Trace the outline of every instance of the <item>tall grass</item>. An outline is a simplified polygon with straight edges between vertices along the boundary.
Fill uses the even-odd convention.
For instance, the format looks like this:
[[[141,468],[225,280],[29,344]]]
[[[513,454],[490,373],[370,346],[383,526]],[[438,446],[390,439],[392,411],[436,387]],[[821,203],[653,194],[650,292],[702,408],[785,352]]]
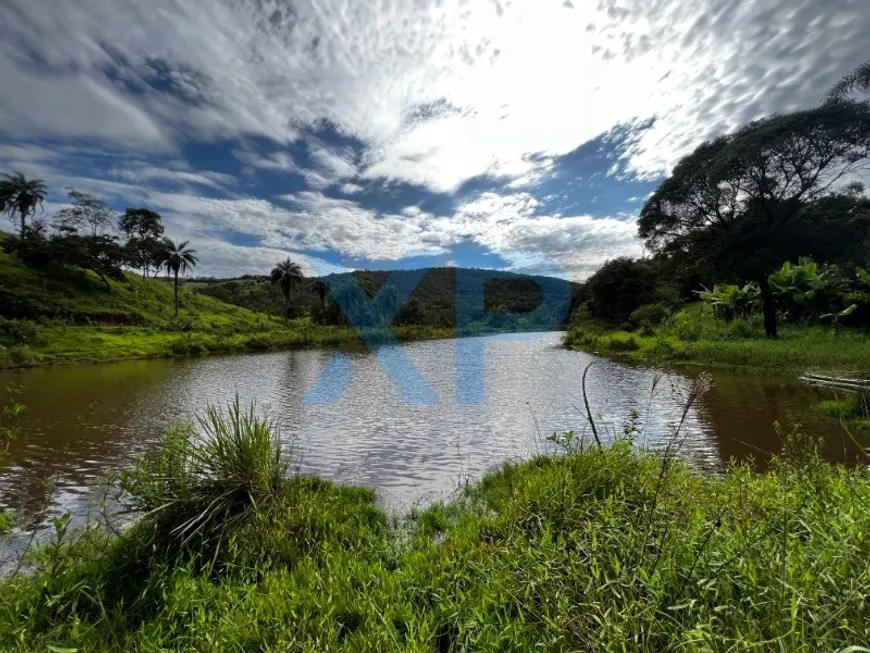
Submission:
[[[287,459],[282,450],[282,441],[273,421],[257,414],[254,404],[243,410],[237,397],[222,410],[212,405],[197,419],[198,431],[189,423],[178,424],[168,430],[162,445],[157,451],[144,457],[136,469],[121,476],[121,487],[128,495],[128,504],[134,512],[145,515],[153,524],[153,536],[174,551],[184,550],[194,541],[198,552],[213,551],[216,556],[229,535],[243,524],[270,514],[278,506],[287,470]]]
[[[622,356],[642,361],[661,362],[689,362],[707,365],[765,368],[795,368],[805,370],[857,371],[870,368],[870,336],[862,332],[854,332],[838,336],[828,329],[817,327],[785,326],[780,329],[780,337],[776,339],[764,338],[759,332],[746,328],[746,321],[736,320],[729,324],[700,316],[692,316],[680,322],[636,332],[606,329],[600,326],[576,327],[566,334],[564,342],[567,347],[604,355]]]
[[[445,501],[404,519],[390,519],[375,507],[373,492],[307,478],[285,478],[285,460],[269,422],[233,403],[224,412],[210,411],[197,426],[172,429],[163,447],[126,478],[134,506],[144,513],[136,525],[109,538],[86,532],[41,555],[32,574],[0,582],[0,650],[161,651],[685,651],[859,651],[870,639],[870,475],[867,470],[828,465],[821,460],[816,439],[783,431],[783,452],[764,476],[741,464],[714,478],[700,473],[678,455],[682,439],[678,425],[666,451],[638,451],[630,435],[592,447],[581,437],[553,437],[557,451],[520,463],[509,463]],[[705,388],[701,379],[686,400],[686,408]]]

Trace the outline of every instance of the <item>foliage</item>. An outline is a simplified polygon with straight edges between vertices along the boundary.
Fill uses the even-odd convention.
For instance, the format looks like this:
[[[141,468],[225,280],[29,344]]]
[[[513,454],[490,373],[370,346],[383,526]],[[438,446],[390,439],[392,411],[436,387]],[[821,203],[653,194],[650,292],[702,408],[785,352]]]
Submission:
[[[35,179],[29,180],[20,172],[14,172],[10,174],[4,174],[0,184],[0,213],[7,215],[11,221],[16,222],[16,216],[20,228],[19,232],[20,236],[24,237],[28,218],[32,218],[36,211],[36,207],[42,205],[47,196],[47,191],[44,181]]]
[[[653,327],[659,325],[669,317],[670,313],[668,309],[663,305],[659,303],[653,304],[646,304],[640,307],[631,313],[629,320],[631,324],[637,327]]]
[[[760,297],[760,291],[756,283],[750,282],[742,287],[730,284],[716,284],[712,290],[705,289],[697,294],[709,306],[714,316],[722,320],[730,321],[736,318],[748,318],[758,304]]]
[[[174,294],[175,316],[177,319],[179,311],[179,276],[183,276],[197,265],[198,261],[195,250],[189,247],[189,241],[176,243],[167,238],[164,240],[165,246],[165,251],[163,259],[160,263],[167,271],[173,275],[174,283]]]
[[[121,487],[129,497],[128,504],[133,512],[147,515],[155,538],[149,545],[161,548],[173,555],[191,550],[207,559],[219,555],[221,548],[227,545],[231,534],[252,520],[265,517],[274,509],[288,467],[275,422],[257,414],[254,405],[243,410],[238,397],[222,411],[212,405],[197,421],[199,432],[190,424],[179,424],[168,430],[162,446],[142,459],[136,469],[122,475]]]
[[[813,255],[823,260],[833,260],[841,251],[867,239],[868,224],[867,200],[851,190],[831,192],[834,183],[865,165],[870,153],[870,107],[867,103],[842,101],[791,114],[774,116],[753,122],[732,134],[704,144],[679,162],[671,176],[661,184],[643,207],[639,221],[639,235],[651,250],[715,270],[722,277],[736,277],[733,281],[755,280],[761,291],[766,335],[776,335],[774,298],[766,276],[774,266],[800,255]],[[828,211],[831,201],[840,208],[850,204],[849,210]]]
[[[304,280],[304,275],[301,266],[289,258],[279,263],[271,272],[270,277],[270,281],[273,286],[277,286],[280,290],[284,299],[285,309],[285,314],[288,314],[290,305],[290,294],[294,287]]]
[[[27,410],[26,406],[15,400],[15,396],[19,390],[12,387],[7,387],[0,406],[0,463],[6,455],[10,442],[18,437],[18,428],[23,417]],[[13,512],[0,508],[0,535],[7,533],[14,524],[15,517]]]
[[[654,273],[646,262],[624,257],[608,261],[586,281],[586,287],[590,297],[590,309],[593,316],[607,323],[618,324],[626,322],[634,311],[644,305],[652,303],[656,300],[656,282]]]
[[[160,214],[145,208],[127,208],[118,221],[118,229],[128,238],[125,247],[127,261],[131,267],[142,270],[145,277],[151,269],[156,274],[168,255],[167,246],[163,237],[164,233],[164,228]]]
[[[553,278],[499,273],[494,277],[493,271],[449,268],[428,268],[393,320],[393,325],[405,327],[419,326],[442,329],[455,328],[458,309],[466,312],[460,318],[465,322],[471,321],[473,327],[482,330],[493,328],[501,309],[513,314],[533,311],[541,304],[544,291],[553,294],[555,285],[565,282]],[[327,284],[337,292],[346,290],[352,278],[369,300],[379,291],[389,277],[397,288],[405,288],[420,274],[416,271],[365,271],[332,275],[325,280],[311,278],[300,281],[289,299],[290,315],[307,316],[322,324],[338,325],[347,323],[338,305],[328,292]],[[285,315],[285,304],[280,291],[265,278],[241,278],[234,280],[195,283],[195,291],[244,307],[277,315]],[[369,322],[383,324],[388,311],[382,310],[379,315],[368,316]],[[474,291],[483,285],[483,307],[473,306],[480,299]],[[382,309],[393,309],[394,300],[381,305]],[[577,295],[581,290],[580,284],[572,284],[571,289]],[[457,287],[457,274],[461,275],[465,287]],[[510,326],[519,322],[507,320]],[[529,323],[529,329],[535,328],[535,324]]]
[[[829,91],[828,98],[831,101],[837,101],[848,97],[854,93],[859,92],[865,93],[870,92],[870,60],[860,65],[856,69],[845,76]]]
[[[66,235],[87,235],[95,237],[106,234],[113,227],[117,217],[105,201],[92,195],[70,188],[67,193],[70,206],[60,209],[55,216],[54,227],[60,233]]]

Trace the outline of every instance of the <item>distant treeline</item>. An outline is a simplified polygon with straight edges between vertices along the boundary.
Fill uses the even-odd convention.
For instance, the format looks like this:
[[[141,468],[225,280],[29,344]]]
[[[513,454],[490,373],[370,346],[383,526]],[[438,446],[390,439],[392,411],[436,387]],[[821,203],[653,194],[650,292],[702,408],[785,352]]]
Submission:
[[[417,325],[450,328],[474,322],[495,327],[503,326],[509,315],[537,311],[532,318],[517,317],[514,326],[523,329],[559,325],[565,322],[581,291],[581,285],[549,277],[521,275],[487,270],[459,269],[461,282],[457,284],[457,269],[448,267],[427,269],[407,300],[401,307],[389,307],[399,311],[392,323],[397,326]],[[342,324],[345,320],[343,312],[333,296],[353,280],[368,298],[374,298],[388,279],[399,287],[411,282],[420,271],[361,271],[332,275],[323,279],[305,278],[295,285],[286,306],[281,290],[265,276],[246,276],[231,280],[195,279],[188,285],[196,291],[239,306],[276,315],[288,315],[295,318],[307,316],[318,322],[326,324]],[[566,289],[571,295],[571,306],[559,301],[544,302],[545,297],[566,297]],[[317,291],[324,282],[331,290],[326,296]],[[482,305],[478,293],[482,285],[483,291]]]

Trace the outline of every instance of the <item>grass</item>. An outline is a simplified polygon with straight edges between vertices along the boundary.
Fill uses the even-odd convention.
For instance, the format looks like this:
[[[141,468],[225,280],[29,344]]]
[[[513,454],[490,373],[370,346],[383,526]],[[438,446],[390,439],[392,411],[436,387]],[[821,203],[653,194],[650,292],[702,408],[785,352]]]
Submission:
[[[863,430],[870,430],[870,400],[867,396],[856,393],[847,398],[824,401],[820,402],[819,409],[821,413],[848,425],[854,426]]]
[[[634,330],[611,329],[595,325],[580,326],[570,330],[565,339],[566,347],[600,354],[622,356],[639,361],[654,362],[694,363],[712,366],[722,366],[850,372],[870,369],[870,337],[861,331],[842,332],[838,338],[830,328],[792,325],[781,325],[777,339],[764,338],[758,320],[738,320],[728,323],[702,315],[695,306],[692,310],[680,312],[661,326]]]
[[[15,256],[0,251],[0,368],[110,361],[125,359],[161,357],[332,345],[361,345],[361,339],[352,328],[319,325],[307,320],[285,320],[232,305],[204,295],[181,289],[180,318],[174,318],[173,284],[128,273],[124,282],[112,281],[108,292],[92,272],[66,268],[56,271],[42,283],[36,273],[22,264]],[[451,330],[423,327],[402,327],[394,330],[400,341],[453,336]]]
[[[165,445],[123,478],[130,505],[145,514],[133,527],[108,535],[95,526],[73,536],[59,522],[57,541],[40,549],[32,572],[0,582],[0,649],[7,651],[426,651],[530,651],[731,650],[844,651],[870,641],[870,477],[867,470],[832,466],[819,460],[817,441],[794,434],[784,440],[783,454],[763,476],[742,465],[716,477],[702,475],[671,454],[636,451],[627,438],[600,449],[570,437],[555,438],[557,453],[506,465],[444,502],[400,520],[378,510],[370,489],[334,485],[311,477],[283,478],[285,458],[269,422],[235,405],[224,415],[211,412],[198,424],[172,429]]]

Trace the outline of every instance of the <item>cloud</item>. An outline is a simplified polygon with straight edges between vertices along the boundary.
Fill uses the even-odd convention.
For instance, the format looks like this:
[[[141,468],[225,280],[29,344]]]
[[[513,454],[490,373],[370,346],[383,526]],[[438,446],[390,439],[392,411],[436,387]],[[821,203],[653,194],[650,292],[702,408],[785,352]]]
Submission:
[[[870,31],[870,6],[858,0],[796,0],[792,2],[643,0],[602,0],[565,10],[566,3],[552,0],[530,3],[471,3],[460,0],[390,0],[373,4],[352,1],[210,0],[192,4],[178,0],[90,0],[58,4],[43,0],[10,0],[0,32],[0,83],[17,91],[4,95],[1,125],[7,133],[99,138],[117,144],[163,147],[189,138],[222,139],[257,136],[288,145],[325,122],[365,144],[363,176],[398,179],[439,191],[454,191],[463,181],[486,172],[521,177],[533,168],[523,156],[531,153],[562,154],[620,122],[656,118],[628,156],[635,175],[659,175],[699,141],[764,114],[813,104],[838,77],[866,56]],[[325,180],[349,178],[358,170],[352,160],[326,148],[313,150],[314,172]]]
[[[570,278],[582,278],[607,258],[637,252],[632,214],[653,183],[703,140],[734,129],[759,116],[813,106],[839,77],[867,57],[870,46],[870,7],[865,0],[630,0],[503,2],[456,0],[200,0],[76,0],[7,0],[0,29],[0,154],[8,164],[59,188],[70,184],[122,204],[141,203],[163,209],[176,232],[197,235],[222,257],[261,256],[260,250],[231,242],[238,233],[269,251],[333,252],[353,262],[398,260],[412,252],[444,255],[465,242],[499,253],[516,269],[557,264]]]

